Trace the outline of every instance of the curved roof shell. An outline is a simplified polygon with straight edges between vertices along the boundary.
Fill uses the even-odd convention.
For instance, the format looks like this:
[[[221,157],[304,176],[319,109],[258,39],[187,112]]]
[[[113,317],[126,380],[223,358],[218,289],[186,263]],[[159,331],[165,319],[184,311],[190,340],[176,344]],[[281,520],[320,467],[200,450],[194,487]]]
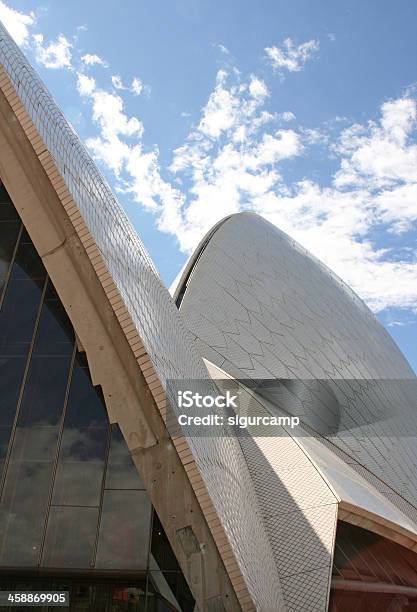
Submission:
[[[287,378],[317,378],[408,379],[416,377],[410,366],[390,336],[356,294],[328,268],[282,231],[258,215],[245,212],[228,217],[216,225],[202,241],[186,265],[173,295],[192,332],[207,346],[213,361],[227,370],[222,364],[227,364],[243,377],[258,378],[278,377]]]
[[[362,301],[343,281],[287,235],[255,213],[241,213],[224,219],[205,237],[184,268],[173,295],[201,355],[207,360],[213,378],[228,376],[247,384],[251,381],[280,381],[287,392],[286,413],[300,415],[304,428],[296,434],[287,430],[240,441],[254,484],[267,532],[271,541],[286,603],[290,610],[302,605],[311,610],[326,610],[337,516],[386,534],[413,549],[417,541],[417,476],[414,468],[417,458],[417,413],[415,405],[416,378],[405,358],[389,335]],[[275,413],[274,397],[258,388],[257,397],[267,413]]]

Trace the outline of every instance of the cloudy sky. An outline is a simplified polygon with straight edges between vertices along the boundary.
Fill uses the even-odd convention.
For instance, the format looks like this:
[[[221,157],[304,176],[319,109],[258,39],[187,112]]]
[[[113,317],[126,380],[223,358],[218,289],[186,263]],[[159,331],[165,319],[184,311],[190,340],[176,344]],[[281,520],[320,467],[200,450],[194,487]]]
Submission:
[[[149,250],[168,286],[195,246],[212,224],[224,216],[245,209],[260,213],[299,241],[355,289],[397,341],[417,371],[417,5],[414,0],[323,1],[299,0],[150,0],[43,2],[0,0],[0,18],[38,71],[108,179]]]

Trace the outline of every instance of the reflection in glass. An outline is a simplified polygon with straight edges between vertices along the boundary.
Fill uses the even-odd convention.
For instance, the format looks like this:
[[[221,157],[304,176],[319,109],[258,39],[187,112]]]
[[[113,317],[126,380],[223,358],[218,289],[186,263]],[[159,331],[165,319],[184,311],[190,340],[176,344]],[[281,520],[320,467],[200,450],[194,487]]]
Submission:
[[[20,221],[4,221],[0,220],[0,299],[4,287],[13,255],[20,228]],[[0,204],[0,218],[1,216],[3,207]]]
[[[111,440],[109,457],[106,475],[106,489],[145,489],[141,480],[121,431],[117,424],[111,424]]]
[[[34,462],[49,463],[53,462],[56,446],[58,434],[58,427],[23,427],[18,424],[15,431],[15,435],[13,443],[11,458],[11,463],[24,462]]]
[[[9,463],[0,510],[0,564],[8,566],[19,566],[23,567],[37,565],[41,546],[46,507],[48,500],[50,481],[52,473],[52,462],[32,462],[18,461]]]
[[[94,428],[86,428],[78,429],[74,427],[69,427],[64,430],[61,446],[59,461],[55,480],[53,504],[68,505],[99,506],[100,499],[107,446],[107,435],[103,429]]]
[[[14,280],[31,280],[42,284],[46,277],[46,272],[42,260],[38,255],[34,246],[31,242],[24,240],[23,234],[20,240],[11,274],[11,278]]]
[[[78,612],[93,610],[95,609],[96,592],[97,588],[96,585],[91,584],[87,583],[74,584],[71,593],[70,597],[71,603],[71,610]]]
[[[148,549],[151,513],[150,501],[146,492],[133,490],[126,491],[106,490],[104,495],[96,563],[96,568],[125,568],[146,569],[148,561]]]
[[[21,226],[21,223],[3,185],[0,185],[0,301],[1,299],[3,290],[10,266]]]
[[[50,281],[49,280],[46,290],[39,325],[39,329],[34,348],[34,354],[48,356],[57,355],[72,355],[74,340],[74,333],[70,322],[64,308],[59,299]]]
[[[76,360],[76,365],[73,372],[61,444],[53,498],[53,504],[70,505],[99,506],[105,465],[105,461],[108,448],[109,426],[105,408],[100,390],[93,386],[86,365],[85,358],[77,353]]]
[[[33,334],[42,292],[42,286],[35,283],[19,280],[11,279],[8,284],[0,313],[0,355],[7,355],[7,356],[20,354],[27,355]]]
[[[26,363],[26,358],[21,356],[15,357],[0,356],[0,426],[12,426],[15,416],[17,404]]]
[[[63,412],[71,355],[71,342],[63,357],[55,354],[49,356],[38,352],[32,355],[18,416],[0,508],[0,558],[4,565],[36,565],[39,559],[58,435],[58,426]],[[27,352],[34,332],[36,316],[42,288],[46,277],[42,263],[25,236],[21,239],[0,316],[0,335],[3,328],[3,341],[2,350],[7,354]],[[35,349],[40,343],[53,348],[62,338],[61,325],[51,325],[47,304],[44,304],[35,340]],[[15,366],[5,378],[14,386],[2,401],[8,406],[9,424],[14,419],[13,410],[20,392],[20,384],[23,377],[25,358],[14,358],[12,362]],[[15,303],[8,298],[25,295],[26,301]],[[30,313],[30,317],[21,317],[22,313]],[[17,328],[23,321],[23,329]]]
[[[59,567],[87,568],[92,566],[98,514],[98,508],[68,507],[56,507],[52,506],[49,514],[46,539],[43,555],[42,566]]]
[[[108,421],[101,389],[93,386],[88,369],[85,365],[85,359],[82,355],[76,354],[76,362],[73,373],[68,404],[65,421],[65,426],[70,427],[83,428],[85,427],[108,428]]]
[[[47,357],[35,355],[31,361],[22,401],[19,417],[19,423],[23,425],[40,427],[45,426],[57,426],[61,417],[66,392],[71,356],[59,356]]]
[[[110,606],[111,612],[142,612],[146,609],[145,605],[146,599],[145,583],[141,586],[137,585],[133,586],[121,586],[113,588],[111,594],[111,602]]]
[[[66,391],[73,344],[73,334],[71,329],[67,329],[68,320],[59,303],[52,298],[44,302],[42,308],[26,385],[19,417],[19,423],[31,426],[57,426],[61,417]]]

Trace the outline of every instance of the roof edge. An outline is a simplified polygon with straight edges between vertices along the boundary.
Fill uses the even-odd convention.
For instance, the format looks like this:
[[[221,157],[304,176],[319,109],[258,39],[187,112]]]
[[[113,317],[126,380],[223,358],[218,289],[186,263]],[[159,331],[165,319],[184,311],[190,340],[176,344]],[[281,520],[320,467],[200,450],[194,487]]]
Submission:
[[[253,216],[263,218],[262,216],[251,211],[243,211],[231,214],[224,217],[211,227],[211,229],[206,233],[190,256],[177,278],[175,279],[171,288],[171,294],[174,301],[178,308],[179,309],[189,281],[194,269],[208,244],[216,232],[228,221],[240,216]]]

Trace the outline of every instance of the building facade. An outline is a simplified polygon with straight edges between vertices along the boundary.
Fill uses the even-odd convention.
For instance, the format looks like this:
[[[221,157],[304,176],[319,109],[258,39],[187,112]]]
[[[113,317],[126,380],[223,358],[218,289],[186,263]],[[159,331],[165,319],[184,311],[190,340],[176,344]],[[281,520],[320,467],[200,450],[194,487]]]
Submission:
[[[5,590],[69,590],[73,609],[150,610],[194,610],[194,600],[136,469],[117,423],[110,424],[100,387],[93,387],[85,353],[78,351],[74,330],[41,260],[3,186],[0,190],[0,236],[1,272],[0,348],[1,362],[0,388],[2,495],[0,506],[0,589]]]
[[[361,301],[342,282],[291,239],[258,216],[246,213],[223,220],[202,241],[169,295],[143,245],[108,186],[31,66],[0,24],[0,587],[4,590],[69,590],[72,610],[123,610],[278,611],[417,610],[417,516],[415,375],[392,340]],[[201,381],[205,390],[216,395],[220,379],[237,384],[261,415],[273,415],[282,409],[303,422],[296,434],[281,426],[265,431],[251,430],[244,436],[173,434],[168,423],[176,413],[175,381]],[[274,381],[281,393],[279,406],[263,381]]]

